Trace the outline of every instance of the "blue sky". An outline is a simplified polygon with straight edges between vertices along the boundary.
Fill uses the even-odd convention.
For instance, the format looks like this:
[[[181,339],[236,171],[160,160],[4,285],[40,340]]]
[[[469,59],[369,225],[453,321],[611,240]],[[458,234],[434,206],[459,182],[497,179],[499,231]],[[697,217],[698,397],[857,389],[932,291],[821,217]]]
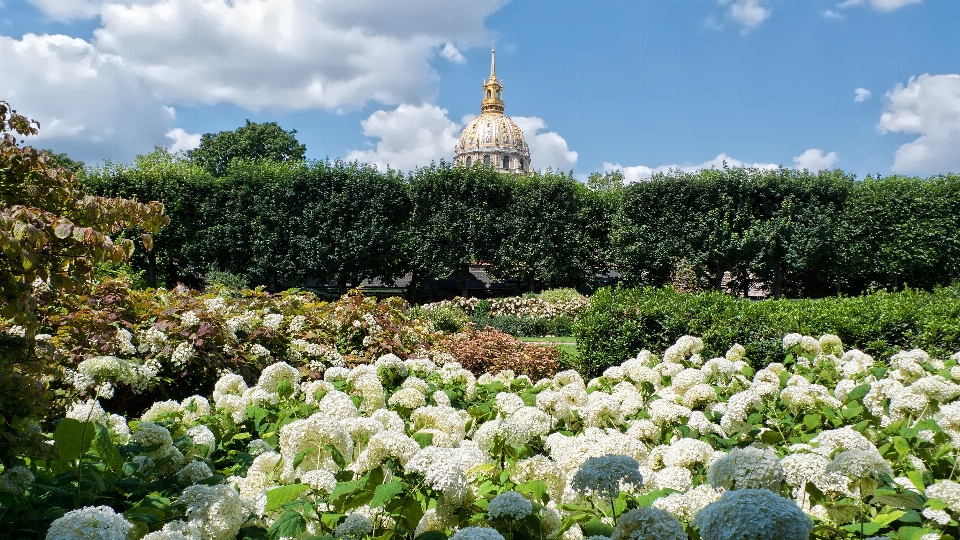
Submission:
[[[479,112],[482,79],[488,75],[490,43],[496,41],[498,77],[504,80],[506,111],[525,130],[535,166],[571,170],[581,179],[591,172],[620,169],[633,181],[672,166],[695,168],[720,164],[844,169],[858,175],[900,173],[927,175],[960,170],[960,3],[955,0],[512,0],[232,0],[5,0],[0,12],[0,97],[41,122],[41,136],[35,143],[93,163],[105,159],[125,161],[158,145],[185,150],[198,142],[199,134],[237,128],[246,119],[279,122],[307,145],[309,157],[355,159],[406,170],[450,157],[462,125]]]

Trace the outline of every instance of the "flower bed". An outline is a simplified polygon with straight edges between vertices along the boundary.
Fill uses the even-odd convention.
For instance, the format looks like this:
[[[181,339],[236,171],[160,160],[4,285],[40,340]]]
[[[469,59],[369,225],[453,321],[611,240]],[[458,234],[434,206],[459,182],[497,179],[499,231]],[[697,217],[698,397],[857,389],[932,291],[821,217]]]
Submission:
[[[784,336],[785,360],[754,372],[738,344],[721,357],[704,360],[701,340],[686,335],[659,357],[645,351],[587,382],[571,370],[537,381],[506,371],[477,377],[453,361],[440,366],[431,358],[402,359],[389,354],[366,366],[326,368],[321,381],[281,361],[266,368],[252,387],[240,375],[224,374],[208,395],[158,402],[138,419],[108,414],[95,399],[74,404],[52,434],[53,457],[30,459],[8,467],[0,480],[0,522],[12,537],[80,538],[98,532],[98,538],[194,539],[273,538],[417,538],[487,539],[584,538],[738,539],[865,538],[934,539],[955,536],[960,505],[960,484],[954,481],[960,426],[960,354],[943,361],[918,350],[902,352],[881,363],[857,350],[844,351],[838,337]]]

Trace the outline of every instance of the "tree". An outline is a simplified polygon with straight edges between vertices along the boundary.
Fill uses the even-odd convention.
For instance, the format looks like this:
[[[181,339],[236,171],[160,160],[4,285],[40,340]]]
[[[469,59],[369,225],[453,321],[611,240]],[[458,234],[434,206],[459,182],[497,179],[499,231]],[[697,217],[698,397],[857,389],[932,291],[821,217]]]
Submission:
[[[597,228],[594,204],[598,202],[596,194],[570,176],[549,171],[528,176],[516,176],[511,179],[511,198],[496,226],[500,228],[500,240],[494,254],[494,275],[519,278],[533,292],[537,280],[549,287],[569,286],[585,288],[591,286],[603,264],[602,251],[603,228]]]
[[[477,164],[469,168],[442,161],[417,170],[408,178],[407,185],[411,206],[408,254],[413,274],[412,290],[416,292],[430,279],[444,278],[458,271],[461,278],[463,296],[469,296],[468,284],[469,264],[476,262],[490,262],[500,241],[498,224],[509,201],[509,187],[504,178],[490,167]]]
[[[17,113],[5,101],[0,101],[0,209],[0,248],[5,256],[0,261],[0,287],[3,299],[0,316],[14,318],[29,326],[35,322],[32,284],[38,279],[59,290],[68,290],[82,286],[91,278],[97,263],[108,261],[116,263],[129,259],[135,249],[133,239],[121,238],[114,242],[113,236],[125,230],[140,229],[144,248],[152,249],[152,235],[170,221],[159,202],[141,203],[125,199],[90,196],[82,192],[78,181],[69,170],[56,167],[46,153],[31,147],[20,147],[15,135],[27,136],[38,134],[39,124]]]
[[[219,177],[224,175],[231,162],[236,159],[245,159],[255,161],[276,161],[280,162],[303,161],[307,147],[298,142],[295,136],[296,130],[284,131],[276,122],[258,123],[247,120],[245,125],[233,131],[224,131],[214,134],[209,133],[202,135],[200,145],[187,153],[189,158],[215,176]]]
[[[402,176],[395,171],[380,172],[372,166],[353,163],[323,161],[302,167],[292,176],[285,193],[284,206],[273,210],[279,214],[288,213],[290,222],[282,225],[291,249],[288,255],[300,277],[317,279],[322,283],[336,278],[341,294],[346,293],[348,288],[359,286],[364,280],[374,278],[391,281],[401,276],[408,267],[405,259],[406,229],[409,212],[409,202]]]
[[[120,231],[140,229],[143,248],[152,249],[152,235],[168,222],[161,204],[97,197],[85,194],[70,170],[57,167],[45,152],[21,144],[17,136],[37,135],[40,125],[13,110],[7,102],[0,101],[0,256],[0,437],[0,462],[6,464],[21,448],[38,444],[41,439],[37,419],[49,399],[48,381],[59,374],[55,366],[37,352],[44,347],[33,339],[37,330],[37,295],[46,290],[52,295],[83,289],[92,277],[96,264],[108,261],[118,263],[129,259],[134,250],[134,241],[128,238],[113,239]]]
[[[49,157],[52,166],[68,170],[73,174],[77,174],[85,169],[85,163],[82,161],[75,160],[69,157],[69,155],[65,153],[57,153],[50,149],[44,149],[40,151],[44,153]]]

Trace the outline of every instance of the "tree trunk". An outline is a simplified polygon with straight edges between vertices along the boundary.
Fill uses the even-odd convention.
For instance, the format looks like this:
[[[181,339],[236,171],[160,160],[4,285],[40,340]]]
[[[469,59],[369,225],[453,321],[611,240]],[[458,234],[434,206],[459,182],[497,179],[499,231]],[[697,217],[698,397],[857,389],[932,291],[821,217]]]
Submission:
[[[528,276],[527,281],[528,291],[531,293],[535,293],[535,278],[532,274]]]
[[[347,294],[348,288],[347,277],[344,275],[340,275],[337,279],[338,291],[340,296]]]
[[[714,277],[713,282],[713,288],[718,291],[722,290],[723,284],[724,271],[723,267],[719,262],[715,267]]]
[[[152,251],[147,253],[148,261],[147,281],[149,287],[154,288],[156,287],[156,253]]]
[[[470,268],[470,264],[466,264],[461,266],[461,277],[462,285],[461,296],[465,298],[470,298],[469,288]]]

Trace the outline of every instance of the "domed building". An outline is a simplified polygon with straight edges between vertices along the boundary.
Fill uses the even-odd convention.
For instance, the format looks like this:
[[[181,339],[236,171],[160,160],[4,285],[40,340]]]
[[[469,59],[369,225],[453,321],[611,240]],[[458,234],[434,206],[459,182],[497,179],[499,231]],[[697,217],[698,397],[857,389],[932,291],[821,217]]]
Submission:
[[[489,78],[483,83],[484,95],[481,105],[481,115],[477,117],[464,128],[454,153],[454,164],[470,167],[475,163],[490,165],[500,171],[516,173],[525,173],[532,170],[529,150],[521,129],[508,117],[503,114],[504,104],[502,97],[503,83],[495,78],[495,51],[491,50],[491,70]]]

